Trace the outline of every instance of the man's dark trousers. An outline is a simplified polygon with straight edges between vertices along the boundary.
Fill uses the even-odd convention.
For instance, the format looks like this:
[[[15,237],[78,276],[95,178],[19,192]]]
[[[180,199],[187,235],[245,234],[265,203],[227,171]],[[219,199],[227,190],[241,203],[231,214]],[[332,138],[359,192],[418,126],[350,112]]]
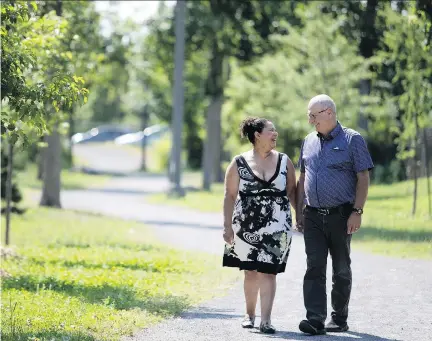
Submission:
[[[318,212],[309,207],[305,207],[304,212],[304,237],[307,260],[307,269],[304,278],[303,288],[304,302],[307,313],[306,318],[318,327],[323,327],[327,316],[326,273],[328,253],[329,251],[332,258],[333,270],[333,283],[331,295],[331,300],[333,311],[331,315],[334,322],[339,325],[343,325],[347,322],[348,312],[348,307],[352,284],[352,280],[350,250],[351,234],[347,234],[347,222],[352,210],[352,206],[348,205],[343,207],[337,212],[326,215]]]

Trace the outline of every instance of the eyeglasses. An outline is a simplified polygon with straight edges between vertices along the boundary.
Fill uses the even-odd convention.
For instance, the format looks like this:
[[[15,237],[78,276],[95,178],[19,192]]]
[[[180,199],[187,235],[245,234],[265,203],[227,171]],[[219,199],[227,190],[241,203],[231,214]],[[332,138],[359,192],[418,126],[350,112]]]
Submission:
[[[329,109],[330,108],[326,108],[326,109],[320,111],[314,114],[310,114],[310,113],[307,114],[309,118],[315,119],[317,116],[319,114]]]

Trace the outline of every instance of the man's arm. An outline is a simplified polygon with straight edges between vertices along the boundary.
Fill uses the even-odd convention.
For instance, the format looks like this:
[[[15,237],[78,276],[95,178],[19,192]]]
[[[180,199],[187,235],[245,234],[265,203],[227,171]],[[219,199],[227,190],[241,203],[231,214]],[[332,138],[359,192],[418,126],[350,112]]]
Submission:
[[[355,199],[354,208],[359,208],[363,209],[367,198],[369,183],[369,170],[365,170],[357,173],[357,182]],[[350,234],[357,232],[361,226],[361,215],[357,214],[356,212],[352,212],[348,220],[347,225],[347,233]]]
[[[365,170],[358,173],[357,174],[357,180],[356,191],[354,207],[357,208],[364,208],[365,203],[367,198],[369,185],[370,181],[369,174],[369,170]]]
[[[369,172],[374,166],[365,141],[361,135],[356,135],[352,137],[351,146],[351,153],[354,164],[354,170],[357,175],[357,181],[355,197],[354,208],[363,208],[367,198],[369,183]],[[348,219],[348,228],[347,232],[350,234],[357,232],[361,225],[361,215],[353,212]]]
[[[302,143],[300,151],[300,155],[298,163],[300,170],[300,174],[296,190],[296,202],[297,206],[296,213],[296,223],[298,232],[303,232],[304,228],[303,208],[305,197],[304,185],[305,179],[305,174],[306,170],[305,167],[305,163],[303,159],[303,151],[305,144],[306,139],[304,139]]]

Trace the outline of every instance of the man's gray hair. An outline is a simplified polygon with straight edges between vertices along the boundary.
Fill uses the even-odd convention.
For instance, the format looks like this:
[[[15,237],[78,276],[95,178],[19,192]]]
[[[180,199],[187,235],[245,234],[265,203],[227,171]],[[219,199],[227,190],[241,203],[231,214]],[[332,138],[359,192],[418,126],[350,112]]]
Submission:
[[[309,103],[309,107],[310,107],[317,104],[323,107],[324,108],[330,108],[335,115],[336,113],[336,105],[332,98],[325,94],[321,94],[312,98]]]

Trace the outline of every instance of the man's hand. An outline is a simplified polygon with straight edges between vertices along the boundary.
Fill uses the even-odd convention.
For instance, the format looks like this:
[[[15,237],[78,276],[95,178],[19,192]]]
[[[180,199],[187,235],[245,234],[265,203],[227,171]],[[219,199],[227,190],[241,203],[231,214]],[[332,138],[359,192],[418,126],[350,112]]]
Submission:
[[[352,234],[356,232],[360,229],[361,223],[361,215],[357,214],[358,213],[353,212],[350,216],[347,223],[347,232],[348,234]]]
[[[299,222],[297,222],[295,227],[294,229],[300,233],[302,233],[303,235],[304,231],[304,227],[303,223]]]
[[[228,244],[231,245],[233,244],[234,240],[234,232],[232,228],[233,227],[224,227],[223,236],[224,241]]]
[[[305,232],[304,231],[304,218],[303,214],[299,214],[299,212],[297,217],[296,215],[296,223],[295,230],[301,233]]]

